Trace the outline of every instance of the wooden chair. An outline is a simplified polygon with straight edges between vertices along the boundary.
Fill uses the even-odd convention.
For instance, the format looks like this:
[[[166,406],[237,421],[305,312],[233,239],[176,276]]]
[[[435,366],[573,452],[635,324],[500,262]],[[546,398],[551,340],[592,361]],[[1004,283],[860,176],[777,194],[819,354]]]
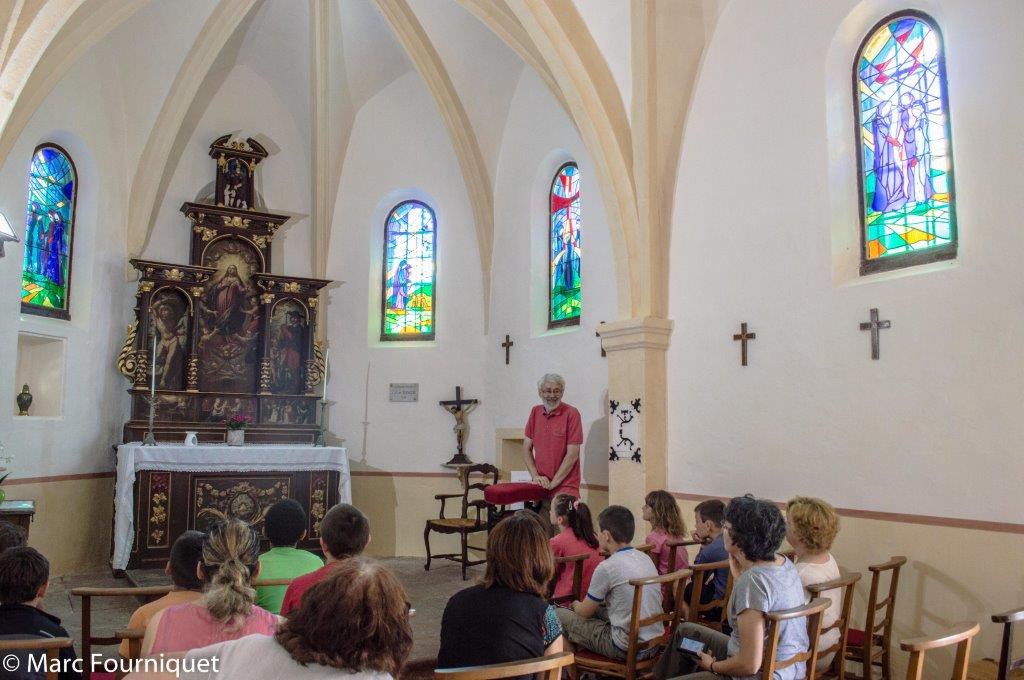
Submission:
[[[733,576],[727,559],[723,561],[691,565],[690,570],[692,574],[691,580],[692,586],[688,606],[686,621],[700,624],[721,632],[727,621],[727,609],[726,605],[730,597],[733,585]],[[726,588],[722,598],[704,603],[701,602],[703,588],[713,586],[709,583],[714,577],[714,572],[721,568],[729,569]],[[716,609],[720,610],[716,618],[712,618],[706,613]]]
[[[698,546],[703,544],[699,541],[688,539],[669,539],[665,544],[669,549],[669,553],[668,572],[675,571],[678,563],[678,552],[680,549],[684,550],[690,546]]]
[[[495,680],[525,676],[539,676],[547,680],[559,680],[563,668],[571,665],[574,661],[574,654],[566,652],[553,655],[520,661],[473,667],[446,669],[436,669],[434,673],[435,680]]]
[[[830,647],[819,650],[818,657],[823,658],[831,654],[832,658],[827,669],[818,672],[818,679],[834,678],[838,680],[845,680],[845,657],[847,645],[847,638],[850,622],[853,600],[854,589],[861,576],[860,572],[854,572],[840,578],[817,584],[807,586],[807,590],[815,597],[823,597],[824,593],[836,590],[841,590],[840,614],[836,621],[821,630],[821,636],[832,630],[839,630],[838,641]]]
[[[689,570],[680,570],[662,576],[630,580],[629,584],[634,587],[634,593],[628,640],[627,656],[625,660],[614,660],[584,649],[577,650],[575,663],[578,671],[588,671],[599,675],[616,677],[630,680],[649,675],[664,648],[668,643],[679,622],[680,614],[679,607],[641,619],[640,612],[644,587],[667,585],[673,593],[673,602],[681,602],[684,583],[691,573]],[[644,642],[640,642],[639,635],[641,628],[653,625],[662,626],[663,634]],[[638,660],[638,656],[648,650],[656,650],[646,657]]]
[[[968,670],[968,679],[973,680],[1024,680],[1024,657],[1017,659],[1012,659],[1013,647],[1013,626],[1018,622],[1024,620],[1024,607],[992,616],[992,622],[1003,624],[1003,631],[999,662],[991,659],[981,659],[970,664]]]
[[[552,604],[569,603],[582,600],[585,594],[582,589],[583,566],[586,560],[591,556],[586,553],[555,558],[555,573],[549,585],[552,596],[548,601]],[[566,595],[555,597],[553,592],[562,570],[573,568],[572,592]]]
[[[469,566],[485,563],[487,559],[469,560],[468,549],[486,552],[486,549],[468,545],[468,538],[470,534],[487,531],[487,520],[480,515],[490,506],[483,498],[470,500],[470,492],[476,490],[481,491],[489,485],[486,481],[476,482],[472,481],[474,475],[480,475],[484,481],[490,475],[493,480],[490,484],[497,484],[500,472],[497,468],[489,464],[478,464],[464,468],[460,475],[463,485],[463,492],[459,494],[437,494],[434,499],[442,501],[438,519],[427,520],[424,531],[424,538],[427,556],[425,570],[429,570],[432,558],[446,559],[461,563],[462,567],[462,578],[466,581],[466,571]],[[432,531],[444,534],[460,534],[461,554],[453,553],[432,555],[430,548],[430,535]],[[445,501],[455,498],[461,499],[461,512],[458,518],[445,518]],[[475,508],[475,517],[469,517],[469,508]]]
[[[72,647],[73,643],[70,637],[54,638],[38,637],[39,638],[7,639],[0,640],[0,657],[5,658],[9,655],[16,656],[19,660],[19,667],[23,661],[27,663],[28,653],[34,651],[44,651],[46,658],[46,671],[45,676],[46,680],[58,680],[59,674],[51,669],[56,667],[55,661],[59,659],[60,649]],[[23,652],[26,654],[13,654],[17,652]],[[22,667],[23,672],[26,667]]]
[[[70,595],[80,597],[82,601],[81,614],[82,640],[82,659],[91,659],[92,646],[100,646],[119,645],[123,637],[116,635],[110,636],[98,636],[93,634],[91,626],[92,598],[97,597],[136,597],[148,602],[163,596],[174,588],[170,584],[160,586],[99,588],[85,587],[73,588]],[[83,672],[83,679],[88,680],[91,676],[91,670],[88,663],[84,665]]]
[[[927,650],[956,645],[956,652],[954,668],[951,680],[964,680],[967,676],[968,664],[972,639],[980,630],[979,624],[975,622],[965,622],[932,636],[926,636],[901,640],[900,645],[902,650],[910,652],[910,658],[907,670],[907,680],[921,680],[923,671],[924,657]]]
[[[830,604],[830,600],[823,598],[814,598],[810,603],[794,608],[765,614],[767,625],[767,637],[760,675],[763,680],[773,680],[774,672],[802,662],[806,664],[806,673],[805,680],[815,680],[818,654],[818,645],[823,614]],[[806,652],[796,654],[782,662],[777,659],[777,652],[782,622],[806,617],[809,648]]]
[[[891,637],[900,568],[908,561],[905,556],[893,556],[887,562],[867,567],[873,573],[867,607],[866,624],[864,630],[850,629],[847,635],[847,643],[846,660],[862,664],[861,676],[847,674],[851,679],[862,680],[872,680],[874,666],[879,666],[882,680],[891,680]],[[882,576],[889,572],[888,595],[883,599],[879,599]]]

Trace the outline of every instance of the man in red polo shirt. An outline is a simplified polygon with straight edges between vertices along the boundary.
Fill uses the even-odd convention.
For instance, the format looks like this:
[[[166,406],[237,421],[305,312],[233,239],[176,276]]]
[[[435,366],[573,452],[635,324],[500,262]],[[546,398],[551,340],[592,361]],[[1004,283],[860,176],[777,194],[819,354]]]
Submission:
[[[563,378],[556,374],[547,374],[538,382],[538,392],[542,402],[532,408],[525,427],[524,452],[525,463],[533,481],[551,492],[548,500],[543,503],[540,514],[542,521],[549,522],[548,511],[551,498],[562,492],[579,498],[580,472],[579,457],[583,436],[581,415],[576,408],[562,401],[565,383]]]

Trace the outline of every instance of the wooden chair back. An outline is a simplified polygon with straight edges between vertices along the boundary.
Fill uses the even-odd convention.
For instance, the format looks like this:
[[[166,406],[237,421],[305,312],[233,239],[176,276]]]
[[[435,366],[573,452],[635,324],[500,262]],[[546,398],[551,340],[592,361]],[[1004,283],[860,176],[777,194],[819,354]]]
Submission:
[[[721,631],[727,619],[727,603],[730,597],[733,585],[733,576],[727,559],[723,561],[691,565],[690,570],[692,574],[691,580],[692,584],[688,609],[687,621],[700,624]],[[701,601],[703,588],[711,586],[706,582],[713,578],[713,572],[723,568],[728,570],[728,575],[726,588],[722,598],[703,603]],[[716,620],[710,620],[702,614],[716,608],[720,608],[720,613]]]
[[[900,570],[907,561],[905,556],[892,556],[888,561],[875,565],[869,565],[868,568],[872,575],[864,634],[864,658],[870,660],[872,656],[872,649],[878,636],[881,640],[881,647],[884,653],[891,649],[891,640],[895,606]],[[889,574],[888,588],[885,597],[880,599],[882,577],[887,573]]]
[[[130,659],[137,659],[141,657],[141,647],[145,634],[145,628],[132,628],[115,631],[114,636],[123,641],[127,641],[129,653],[125,658]]]
[[[459,518],[468,519],[470,508],[475,508],[477,523],[481,522],[481,514],[488,506],[482,495],[484,489],[491,484],[497,484],[500,476],[500,470],[491,464],[483,463],[460,468],[459,477],[463,487],[462,494],[436,494],[435,499],[441,501],[439,519],[445,519],[445,503],[447,499],[459,498],[461,503]],[[469,498],[473,491],[479,491],[479,495],[475,494],[473,499]],[[491,482],[487,481],[487,476],[491,476]]]
[[[814,598],[810,603],[788,610],[766,613],[767,627],[767,637],[760,675],[763,680],[772,680],[776,671],[801,663],[806,663],[806,680],[815,680],[818,655],[818,643],[821,630],[821,623],[823,614],[830,604],[830,600],[823,598]],[[779,639],[783,622],[800,618],[806,618],[807,631],[809,646],[806,652],[796,654],[788,659],[780,661],[777,657]]]
[[[956,644],[956,652],[954,669],[950,680],[965,680],[967,675],[969,656],[973,637],[981,630],[978,622],[965,622],[934,635],[900,640],[900,646],[902,650],[910,652],[910,658],[907,670],[907,680],[921,680],[923,671],[925,651],[950,646]]]
[[[832,630],[839,630],[839,640],[832,646],[818,650],[818,657],[822,658],[834,654],[825,673],[830,677],[834,676],[839,680],[845,680],[845,657],[847,645],[847,637],[850,624],[854,589],[861,576],[860,572],[853,572],[843,577],[822,583],[809,585],[807,589],[813,597],[822,597],[826,593],[836,590],[841,592],[840,614],[838,619],[830,625],[821,629],[822,636]]]
[[[679,562],[678,557],[678,552],[685,549],[690,546],[702,545],[700,541],[689,539],[669,539],[665,544],[669,551],[668,572],[676,571],[676,567]]]
[[[1016,623],[1024,620],[1024,607],[992,616],[992,622],[1004,624],[1000,655],[996,680],[1008,680],[1009,674],[1016,669],[1024,667],[1024,656],[1015,660],[1012,658],[1013,644],[1013,628]]]
[[[473,667],[445,669],[435,669],[434,674],[435,680],[497,680],[531,675],[544,680],[559,680],[563,668],[570,666],[574,663],[574,655],[568,651],[553,655],[520,661]]]
[[[591,556],[585,552],[579,555],[555,557],[555,573],[549,585],[549,591],[553,596],[548,599],[551,604],[569,603],[582,600],[585,594],[582,590],[582,580],[584,563]],[[553,594],[555,586],[563,570],[573,568],[572,590],[569,594],[556,597]]]
[[[59,674],[53,669],[58,667],[60,649],[72,647],[72,639],[67,637],[55,638],[40,638],[10,639],[0,640],[0,656],[6,658],[10,653],[21,652],[44,651],[46,658],[46,669],[45,676],[46,680],[58,680]]]

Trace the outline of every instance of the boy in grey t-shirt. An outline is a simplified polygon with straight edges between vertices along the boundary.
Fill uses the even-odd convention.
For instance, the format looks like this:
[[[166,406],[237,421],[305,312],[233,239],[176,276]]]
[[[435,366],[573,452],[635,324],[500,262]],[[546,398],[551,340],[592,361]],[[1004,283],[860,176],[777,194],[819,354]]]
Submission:
[[[658,572],[651,558],[630,546],[635,530],[635,521],[631,512],[623,506],[610,506],[599,515],[598,522],[600,530],[598,537],[601,547],[609,553],[609,557],[598,565],[593,574],[586,598],[573,604],[572,609],[560,608],[556,610],[565,637],[570,643],[613,659],[626,659],[631,621],[634,587],[629,584],[630,579],[657,577]],[[641,602],[640,617],[645,618],[662,613],[660,586],[653,584],[644,587]],[[643,627],[638,634],[641,642],[657,637],[662,631],[660,624]]]

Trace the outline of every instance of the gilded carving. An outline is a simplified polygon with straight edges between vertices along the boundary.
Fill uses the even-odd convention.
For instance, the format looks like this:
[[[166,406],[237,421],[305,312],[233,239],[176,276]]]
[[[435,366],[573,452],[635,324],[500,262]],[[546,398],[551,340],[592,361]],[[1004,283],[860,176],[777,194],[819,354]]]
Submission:
[[[135,367],[134,382],[135,386],[145,386],[149,384],[150,377],[149,372],[149,356],[145,349],[140,349],[135,352]]]
[[[288,478],[278,478],[270,480],[258,480],[263,483],[274,482],[266,487],[258,486],[251,481],[234,478],[198,480],[195,489],[194,505],[197,528],[232,517],[240,518],[253,525],[262,523],[270,506],[279,500],[289,497],[290,486]]]
[[[324,357],[322,341],[316,340],[313,343],[313,357],[307,360],[306,383],[305,385],[307,393],[311,393],[314,387],[322,382],[324,375]]]
[[[261,359],[260,366],[260,392],[269,395],[272,377],[272,372],[271,361],[269,357],[265,357]]]
[[[152,281],[144,280],[139,283],[139,293],[147,293],[153,290],[154,284]]]
[[[150,497],[149,530],[147,548],[167,546],[168,524],[168,509],[170,493],[169,474],[165,473],[153,473],[150,477]]]
[[[267,236],[257,235],[252,237],[252,241],[260,248],[262,249],[266,247],[268,241]]]
[[[242,218],[236,215],[234,216],[223,215],[222,218],[224,225],[239,228],[248,228],[251,221],[249,218]]]
[[[173,268],[168,270],[165,275],[168,279],[176,281],[180,281],[184,279],[184,273],[177,268]]]
[[[205,291],[202,286],[195,286],[190,289],[192,296],[198,299],[203,297]]]
[[[126,338],[118,357],[117,364],[118,369],[122,376],[129,380],[134,380],[136,373],[136,355],[133,347],[137,333],[138,321],[136,320],[131,323],[127,328]]]
[[[193,354],[188,358],[186,368],[187,391],[194,392],[198,392],[199,357]]]
[[[281,284],[284,291],[287,292],[298,293],[301,289],[301,285],[297,282],[284,282]]]
[[[311,309],[316,309],[318,305],[318,298],[316,297],[312,297],[308,298],[308,304]]]
[[[321,474],[314,474],[312,480],[309,506],[310,510],[309,517],[311,524],[310,538],[316,538],[320,536],[320,528],[327,509],[327,475]]]
[[[272,293],[265,293],[260,296],[260,302],[263,304],[270,304],[274,301],[275,297]]]
[[[216,231],[212,229],[198,224],[193,227],[193,231],[201,236],[202,241],[205,242],[212,240],[216,235]]]

